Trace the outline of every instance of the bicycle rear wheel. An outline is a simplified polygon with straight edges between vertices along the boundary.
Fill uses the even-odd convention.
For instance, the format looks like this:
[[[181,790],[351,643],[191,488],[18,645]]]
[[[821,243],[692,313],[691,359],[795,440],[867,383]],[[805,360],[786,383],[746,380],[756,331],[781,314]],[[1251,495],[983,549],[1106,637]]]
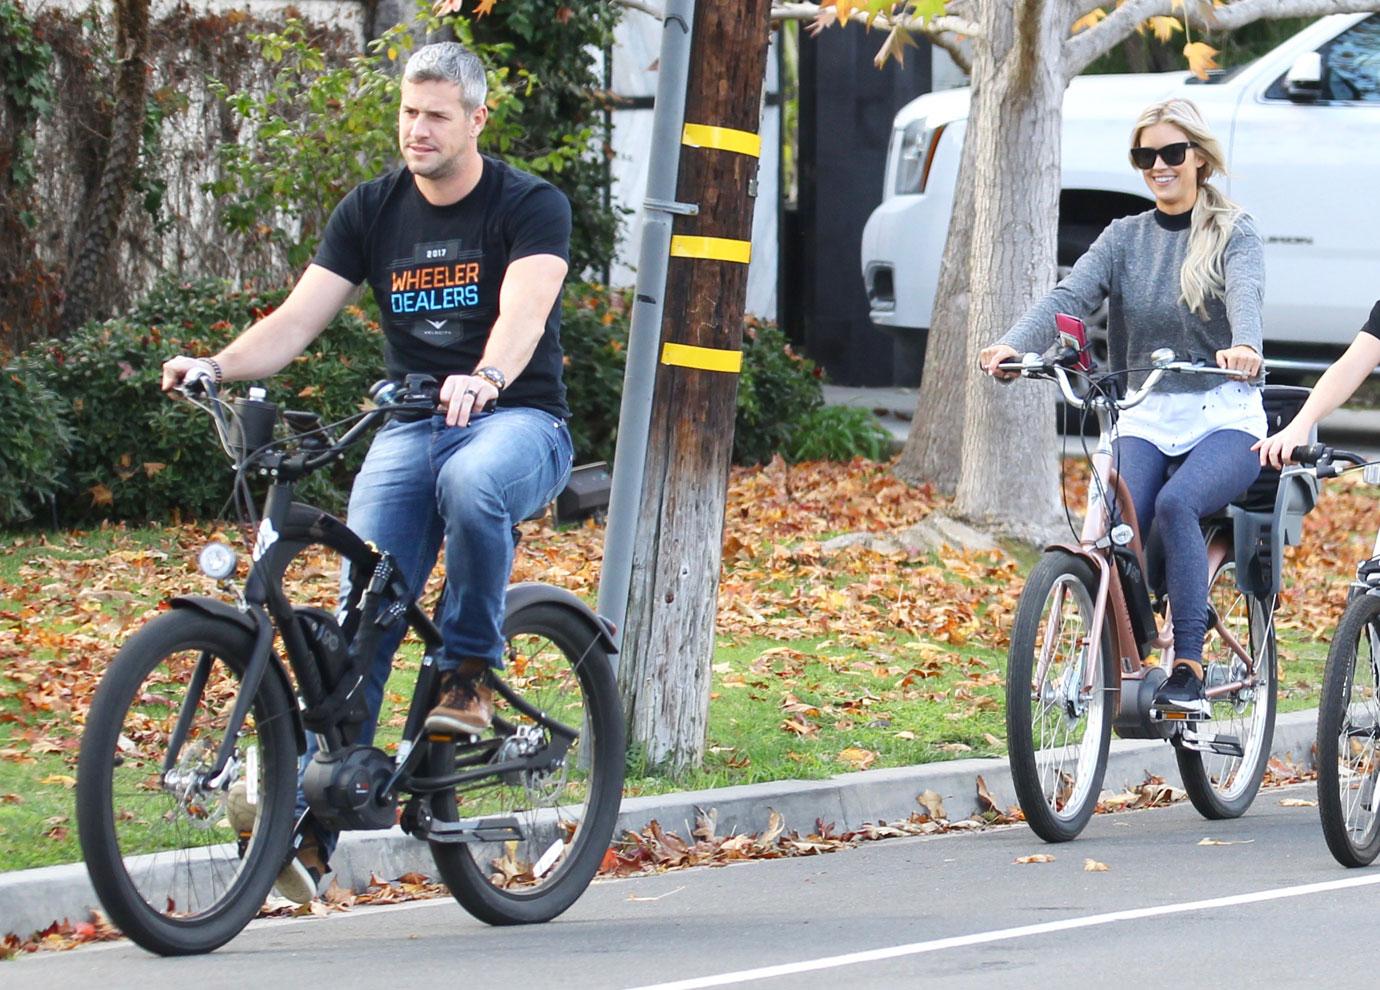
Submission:
[[[1211,698],[1211,718],[1192,727],[1199,737],[1216,737],[1224,750],[1228,742],[1239,748],[1241,753],[1191,750],[1175,742],[1175,753],[1185,790],[1198,812],[1211,821],[1239,817],[1249,808],[1258,791],[1269,759],[1277,702],[1277,661],[1272,598],[1264,601],[1237,588],[1235,561],[1228,560],[1216,571],[1209,589],[1210,604],[1228,634],[1251,653],[1255,673],[1254,684]],[[1243,682],[1247,677],[1246,664],[1230,649],[1217,629],[1209,627],[1204,643],[1203,658],[1206,688]]]
[[[233,938],[259,910],[286,856],[291,834],[296,776],[296,749],[288,696],[278,679],[266,675],[236,743],[228,771],[214,788],[203,779],[215,760],[254,640],[237,624],[190,610],[175,610],[153,620],[122,647],[102,680],[91,706],[81,746],[76,793],[80,843],[92,883],[111,920],[138,945],[165,956],[209,952]],[[184,741],[176,753],[167,750],[180,719],[185,721]]]
[[[1370,864],[1380,852],[1380,815],[1377,806],[1377,785],[1380,772],[1380,599],[1372,594],[1361,594],[1348,603],[1332,639],[1323,684],[1317,732],[1319,809],[1324,835],[1334,857],[1345,867],[1358,867]]]
[[[1063,842],[1077,837],[1094,811],[1105,772],[1113,713],[1108,691],[1112,684],[1112,642],[1107,628],[1093,629],[1094,599],[1098,581],[1087,561],[1066,552],[1047,552],[1030,575],[1017,607],[1008,658],[1006,712],[1009,758],[1019,803],[1032,830],[1047,842]],[[1100,657],[1086,691],[1091,642],[1101,643]]]
[[[587,621],[567,607],[540,602],[517,611],[505,621],[506,665],[500,678],[527,711],[501,691],[495,691],[495,732],[507,739],[495,755],[496,762],[513,754],[558,752],[560,743],[549,724],[553,722],[577,734],[567,750],[546,768],[496,776],[464,790],[441,792],[432,801],[433,815],[440,821],[466,820],[489,826],[509,822],[521,830],[521,840],[430,845],[439,873],[461,905],[480,920],[496,925],[545,922],[565,911],[589,885],[609,846],[621,799],[625,763],[623,718],[616,683],[606,651]],[[447,773],[454,762],[455,747],[449,743],[432,743],[433,773]]]

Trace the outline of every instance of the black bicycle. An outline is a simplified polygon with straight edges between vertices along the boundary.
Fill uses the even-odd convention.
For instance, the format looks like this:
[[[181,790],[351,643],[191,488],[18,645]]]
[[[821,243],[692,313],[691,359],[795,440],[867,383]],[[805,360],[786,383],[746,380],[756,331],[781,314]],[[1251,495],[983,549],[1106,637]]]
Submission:
[[[411,375],[405,382],[379,382],[371,391],[372,409],[327,426],[315,414],[278,410],[258,388],[231,402],[204,376],[184,384],[186,397],[210,414],[234,468],[234,502],[256,535],[245,585],[235,590],[236,555],[226,544],[212,543],[201,552],[201,570],[235,592],[235,601],[180,596],[121,647],[96,692],[83,734],[77,785],[77,818],[83,853],[94,888],[114,924],[144,948],[166,955],[208,952],[228,942],[255,916],[295,847],[298,760],[310,731],[321,743],[301,785],[317,821],[335,830],[401,828],[429,845],[440,876],[463,907],[490,925],[536,923],[556,917],[576,900],[594,876],[610,841],[621,798],[625,753],[621,707],[609,655],[616,651],[609,624],[569,591],[538,583],[515,584],[507,590],[504,669],[488,674],[496,710],[491,731],[478,738],[425,734],[422,723],[435,701],[441,634],[405,586],[391,556],[371,547],[331,514],[293,500],[294,487],[391,417],[429,417],[438,404],[435,381]],[[422,640],[424,654],[395,756],[356,741],[367,716],[362,691],[367,665],[385,628],[403,622]],[[294,559],[323,547],[342,558],[351,589],[337,613],[289,602],[283,579]],[[249,491],[254,477],[269,482],[261,511]]]
[[[1347,603],[1331,638],[1318,712],[1317,739],[1317,786],[1320,817],[1327,846],[1337,861],[1347,867],[1365,867],[1380,855],[1380,536],[1371,557],[1358,565],[1355,580],[1349,585]],[[1291,459],[1313,470],[1318,478],[1329,478],[1358,469],[1367,470],[1367,482],[1380,481],[1380,462],[1373,462],[1359,454],[1318,444],[1294,449]]]

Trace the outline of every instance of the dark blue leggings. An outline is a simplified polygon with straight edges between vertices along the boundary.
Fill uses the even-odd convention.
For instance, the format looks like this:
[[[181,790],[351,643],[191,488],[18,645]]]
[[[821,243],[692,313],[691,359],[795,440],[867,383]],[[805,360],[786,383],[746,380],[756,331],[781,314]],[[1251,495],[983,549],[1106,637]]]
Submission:
[[[1173,610],[1175,658],[1201,660],[1207,621],[1208,583],[1206,546],[1200,531],[1199,520],[1218,511],[1245,492],[1260,473],[1259,456],[1250,450],[1256,438],[1240,430],[1221,430],[1210,434],[1186,453],[1172,458],[1144,439],[1122,436],[1114,442],[1115,466],[1129,489],[1143,539],[1147,541],[1152,523],[1158,526],[1165,553],[1165,585]],[[1166,480],[1170,465],[1177,465],[1174,475]]]

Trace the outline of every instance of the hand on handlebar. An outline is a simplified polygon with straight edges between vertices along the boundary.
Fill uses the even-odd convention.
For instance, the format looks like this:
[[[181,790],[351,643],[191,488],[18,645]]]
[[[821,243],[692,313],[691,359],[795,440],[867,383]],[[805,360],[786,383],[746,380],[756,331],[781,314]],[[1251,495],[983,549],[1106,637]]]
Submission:
[[[1259,373],[1263,361],[1261,355],[1252,348],[1246,345],[1239,345],[1217,351],[1215,357],[1217,366],[1224,369],[1238,372],[1241,379],[1246,380],[1254,379]]]
[[[1286,428],[1255,443],[1251,449],[1258,452],[1261,466],[1281,469],[1286,465],[1294,462],[1294,452],[1296,448],[1307,444],[1309,439],[1309,425],[1301,423],[1296,420]]]
[[[994,344],[983,349],[979,354],[979,364],[983,372],[1002,381],[1010,381],[1020,376],[1020,372],[1002,369],[998,366],[1004,362],[1017,361],[1021,358],[1016,350],[1008,345],[1002,344]]]
[[[179,355],[164,362],[162,366],[161,390],[176,399],[178,391],[186,387],[192,380],[203,377],[215,383],[217,378],[214,367],[205,360]]]
[[[471,416],[497,400],[498,390],[488,379],[472,375],[451,375],[444,380],[439,394],[440,405],[445,408],[447,426],[468,426]]]

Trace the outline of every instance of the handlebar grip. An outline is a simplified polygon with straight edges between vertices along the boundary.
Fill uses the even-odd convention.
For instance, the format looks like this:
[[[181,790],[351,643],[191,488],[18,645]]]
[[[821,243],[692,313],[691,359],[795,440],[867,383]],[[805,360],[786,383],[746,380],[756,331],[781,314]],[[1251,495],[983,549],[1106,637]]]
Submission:
[[[202,395],[208,394],[213,390],[215,385],[214,376],[210,370],[200,365],[195,365],[188,369],[177,389],[187,396]]]
[[[1326,456],[1327,450],[1326,446],[1322,444],[1296,446],[1290,453],[1290,460],[1302,466],[1313,466]]]

